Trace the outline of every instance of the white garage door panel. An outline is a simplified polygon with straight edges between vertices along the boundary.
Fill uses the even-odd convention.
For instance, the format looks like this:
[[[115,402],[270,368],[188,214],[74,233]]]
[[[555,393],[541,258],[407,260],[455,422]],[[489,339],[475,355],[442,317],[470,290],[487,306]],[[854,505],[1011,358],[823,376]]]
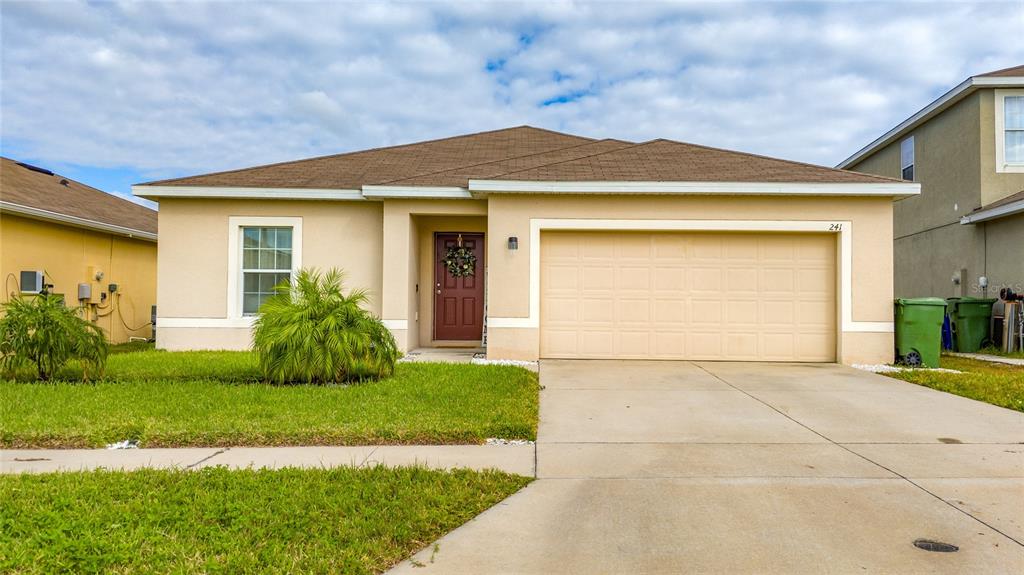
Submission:
[[[835,278],[835,241],[832,235],[812,234],[569,232],[544,232],[541,239],[541,356],[549,358],[637,358],[784,361],[834,361],[836,345]]]

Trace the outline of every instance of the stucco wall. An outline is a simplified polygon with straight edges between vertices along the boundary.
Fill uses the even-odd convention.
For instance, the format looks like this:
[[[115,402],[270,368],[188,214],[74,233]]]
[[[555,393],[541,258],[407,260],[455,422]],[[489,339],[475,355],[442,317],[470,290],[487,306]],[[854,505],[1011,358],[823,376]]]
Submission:
[[[489,317],[522,318],[529,314],[530,218],[785,220],[852,221],[852,312],[854,322],[892,322],[892,202],[887,198],[854,198],[671,196],[492,196],[486,201],[291,202],[277,201],[170,200],[161,204],[160,317],[209,320],[204,327],[158,327],[158,345],[168,349],[201,348],[241,349],[249,345],[249,329],[227,318],[228,217],[235,216],[302,217],[303,266],[342,267],[349,273],[349,286],[369,289],[374,298],[371,309],[388,323],[403,349],[430,343],[432,320],[433,233],[437,231],[486,231],[486,256]],[[494,358],[537,359],[538,328],[491,327],[487,352]],[[892,332],[841,333],[842,361],[890,361],[892,351]],[[508,236],[518,236],[520,249],[511,252],[506,245]]]
[[[227,290],[228,274],[237,272],[228,269],[228,246],[229,218],[235,216],[302,217],[302,267],[337,268],[345,270],[347,288],[367,289],[370,296],[368,309],[379,316],[382,308],[382,206],[380,202],[262,201],[190,199],[163,199],[160,203],[160,240],[157,300],[159,317],[179,320],[172,325],[195,324],[183,327],[157,326],[157,346],[166,349],[238,349],[248,347],[250,330],[227,317]],[[226,320],[221,322],[203,320]]]
[[[959,219],[976,209],[1024,189],[1024,173],[996,173],[994,91],[989,89],[976,92],[911,132],[915,137],[915,177],[922,187],[921,195],[895,201],[894,210],[895,296],[903,297],[983,295],[978,283],[981,276],[988,276],[991,286],[1024,283],[1018,249],[1007,243],[1023,234],[1019,218],[985,224],[962,226]],[[899,178],[899,150],[904,136],[853,166],[853,170]],[[966,270],[958,286],[951,279]],[[987,295],[995,295],[999,291],[990,289]]]
[[[860,322],[892,322],[892,204],[889,198],[838,197],[834,198],[696,196],[679,197],[659,196],[630,197],[618,196],[510,196],[492,195],[489,200],[488,243],[490,258],[488,283],[489,317],[524,318],[530,315],[530,218],[626,219],[649,220],[803,220],[852,222],[852,320]],[[537,328],[497,328],[492,325],[489,329],[488,356],[518,359],[537,359]],[[891,361],[892,333],[858,333],[857,341],[877,340],[869,348],[886,351],[879,356],[877,351],[867,353],[878,361]],[[519,237],[519,250],[513,251],[504,248],[508,236]],[[842,358],[854,357],[852,350],[843,350]]]
[[[111,342],[122,343],[130,337],[150,338],[150,310],[156,299],[157,243],[140,240],[6,214],[0,216],[0,274],[5,280],[2,300],[6,301],[12,291],[16,291],[20,271],[40,270],[46,272],[47,282],[54,284],[53,292],[64,294],[69,305],[77,305],[77,287],[79,283],[90,283],[97,303],[100,292],[105,292],[110,284],[118,284],[117,292],[103,302],[90,306],[88,316],[107,333]],[[104,277],[100,282],[89,276],[89,268],[104,271]]]
[[[900,143],[912,134],[915,139],[915,180],[921,184],[921,195],[896,200],[894,210],[894,234],[897,239],[943,226],[958,224],[960,217],[980,206],[980,165],[981,133],[979,122],[981,91],[966,98],[923,125],[895,141],[851,168],[853,170],[896,178],[900,178]],[[897,276],[903,272],[897,268]]]
[[[996,97],[996,90],[985,90],[980,93],[979,114],[980,118],[981,198],[981,204],[986,205],[997,201],[1015,193],[1024,190],[1024,172],[997,172],[995,147],[996,139],[1004,135],[996,133],[995,107]]]
[[[989,282],[988,294],[992,297],[997,296],[1000,288],[1009,287],[1017,293],[1024,293],[1024,214],[1017,215],[987,222],[982,225],[987,234],[986,271]]]

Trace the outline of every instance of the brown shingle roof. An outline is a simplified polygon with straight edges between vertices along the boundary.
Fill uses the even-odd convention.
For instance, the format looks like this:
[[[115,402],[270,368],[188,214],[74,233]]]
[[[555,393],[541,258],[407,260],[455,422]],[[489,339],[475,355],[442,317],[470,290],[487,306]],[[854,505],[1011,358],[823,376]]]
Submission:
[[[987,210],[1005,205],[1019,201],[1024,200],[1024,190],[1022,190],[1009,196],[980,207],[974,210],[975,212],[985,210]]]
[[[511,128],[390,147],[367,150],[217,173],[151,182],[143,185],[246,187],[319,188],[326,189],[360,189],[362,185],[377,184],[520,156],[547,152],[591,142],[593,139],[526,126]]]
[[[595,155],[502,174],[490,179],[536,181],[650,181],[673,182],[768,182],[791,183],[886,183],[900,180],[761,156],[662,139]]]
[[[1020,65],[977,75],[981,77],[1015,77],[1020,76],[1024,77],[1024,65]]]
[[[522,156],[469,166],[392,181],[386,184],[408,186],[448,186],[467,187],[469,179],[486,179],[506,173],[584,157],[624,148],[635,144],[613,139],[604,139],[547,152]]]
[[[157,215],[156,211],[59,175],[51,175],[32,170],[8,158],[0,158],[0,200],[18,205],[155,234],[157,230]],[[68,185],[61,185],[62,179]]]
[[[674,181],[872,183],[900,181],[888,178],[661,139],[638,145],[615,139],[597,140],[526,126],[501,130],[230,171],[154,182],[142,185],[348,189],[358,190],[364,185],[435,186],[467,187],[469,179],[488,179],[554,181]]]

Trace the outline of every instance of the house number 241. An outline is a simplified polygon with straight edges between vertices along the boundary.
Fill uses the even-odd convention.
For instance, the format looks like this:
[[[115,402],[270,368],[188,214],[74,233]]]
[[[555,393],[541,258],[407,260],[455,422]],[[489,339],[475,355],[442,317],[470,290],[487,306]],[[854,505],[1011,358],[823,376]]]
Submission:
[[[841,231],[842,229],[842,223],[832,223],[831,225],[830,223],[829,231]]]

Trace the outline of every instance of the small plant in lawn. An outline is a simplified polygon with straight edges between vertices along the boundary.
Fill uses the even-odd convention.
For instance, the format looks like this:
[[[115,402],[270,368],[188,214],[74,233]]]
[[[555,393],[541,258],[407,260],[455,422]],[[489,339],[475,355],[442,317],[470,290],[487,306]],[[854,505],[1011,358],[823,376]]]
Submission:
[[[49,381],[70,359],[78,360],[82,368],[83,380],[102,373],[109,350],[105,337],[99,327],[80,317],[80,309],[66,307],[62,297],[45,293],[29,297],[15,297],[1,306],[3,313],[0,319],[0,366],[5,371],[11,372],[25,365],[34,364],[38,380]]]
[[[399,354],[395,340],[383,323],[361,307],[369,300],[364,290],[352,290],[346,296],[343,286],[343,273],[335,268],[323,274],[313,268],[298,271],[293,285],[285,282],[275,288],[276,293],[263,304],[254,326],[253,345],[265,380],[277,383],[336,383],[392,376]]]

